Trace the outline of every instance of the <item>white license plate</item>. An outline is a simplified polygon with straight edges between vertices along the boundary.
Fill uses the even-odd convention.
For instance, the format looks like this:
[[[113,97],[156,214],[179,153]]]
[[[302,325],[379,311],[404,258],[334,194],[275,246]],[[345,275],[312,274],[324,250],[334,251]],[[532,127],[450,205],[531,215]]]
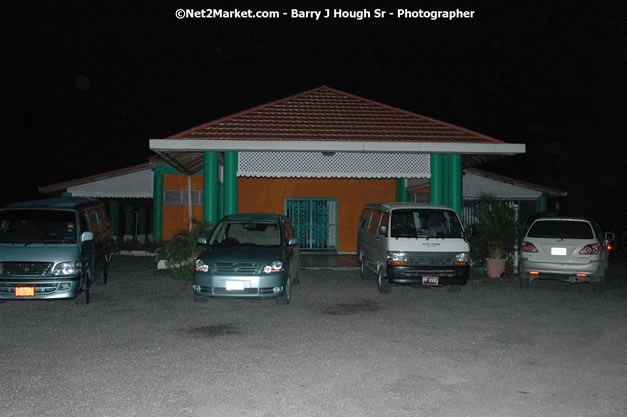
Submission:
[[[551,250],[551,255],[558,255],[563,256],[567,255],[567,250],[566,248],[556,247],[552,247]]]
[[[239,290],[244,290],[244,282],[242,281],[226,281],[226,290],[230,291]]]
[[[438,285],[439,280],[438,277],[434,276],[423,276],[422,279],[422,284],[425,285]]]

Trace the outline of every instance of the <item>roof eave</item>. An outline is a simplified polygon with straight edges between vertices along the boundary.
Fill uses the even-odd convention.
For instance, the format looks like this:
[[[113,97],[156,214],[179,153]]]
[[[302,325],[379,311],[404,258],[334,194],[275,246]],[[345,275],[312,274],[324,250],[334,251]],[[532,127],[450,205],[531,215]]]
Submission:
[[[245,151],[254,152],[362,152],[385,153],[431,153],[454,154],[482,154],[511,155],[525,153],[525,144],[501,143],[440,142],[362,141],[301,141],[259,140],[211,140],[189,139],[150,139],[150,149],[160,155],[164,153],[177,152]]]

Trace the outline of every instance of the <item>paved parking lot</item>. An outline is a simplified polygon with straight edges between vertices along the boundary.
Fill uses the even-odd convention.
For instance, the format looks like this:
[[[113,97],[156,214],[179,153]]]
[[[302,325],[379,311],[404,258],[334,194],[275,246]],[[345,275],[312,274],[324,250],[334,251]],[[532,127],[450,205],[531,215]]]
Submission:
[[[362,281],[357,271],[302,270],[301,285],[294,287],[292,304],[283,307],[270,301],[213,300],[206,304],[192,303],[190,283],[174,281],[163,272],[157,272],[151,258],[115,257],[108,287],[94,287],[91,304],[82,307],[69,301],[29,301],[0,303],[0,416],[21,416],[289,416],[627,416],[627,285],[622,271],[611,276],[610,290],[596,297],[589,286],[544,282],[525,292],[514,280],[475,281],[455,295],[444,290],[395,287],[389,296],[378,295],[374,281]]]

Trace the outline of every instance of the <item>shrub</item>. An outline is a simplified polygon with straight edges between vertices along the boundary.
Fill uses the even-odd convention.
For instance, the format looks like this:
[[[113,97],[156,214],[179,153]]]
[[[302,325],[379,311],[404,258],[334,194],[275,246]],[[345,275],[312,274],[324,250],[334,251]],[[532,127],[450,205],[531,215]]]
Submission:
[[[165,241],[161,247],[157,249],[157,256],[159,260],[165,260],[167,263],[167,268],[168,272],[173,278],[181,280],[192,280],[194,269],[194,261],[203,249],[197,243],[198,237],[208,237],[212,231],[214,226],[209,222],[192,219],[192,230],[180,230],[176,232],[172,239]]]

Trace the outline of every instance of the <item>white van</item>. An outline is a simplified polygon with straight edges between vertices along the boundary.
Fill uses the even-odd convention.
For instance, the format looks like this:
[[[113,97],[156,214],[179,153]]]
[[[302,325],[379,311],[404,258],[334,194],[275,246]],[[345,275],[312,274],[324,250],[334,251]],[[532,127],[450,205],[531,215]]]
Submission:
[[[358,234],[358,258],[360,262],[362,278],[367,279],[369,271],[376,274],[379,293],[390,293],[391,284],[399,284],[423,286],[446,286],[450,292],[458,292],[468,279],[469,273],[469,248],[467,236],[456,212],[448,207],[414,203],[378,203],[366,205],[360,218]]]

